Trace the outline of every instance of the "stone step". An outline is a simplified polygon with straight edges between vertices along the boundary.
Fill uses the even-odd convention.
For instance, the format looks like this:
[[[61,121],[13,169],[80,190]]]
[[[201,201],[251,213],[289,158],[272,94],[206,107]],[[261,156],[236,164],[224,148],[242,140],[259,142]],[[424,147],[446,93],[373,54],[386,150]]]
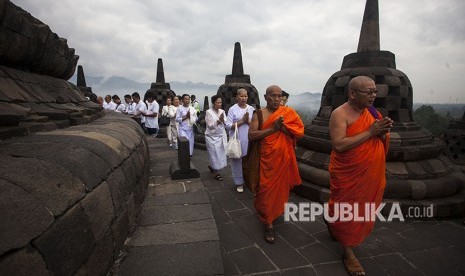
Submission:
[[[26,122],[46,122],[50,119],[49,118],[48,116],[34,115],[30,115],[28,116],[21,121]]]

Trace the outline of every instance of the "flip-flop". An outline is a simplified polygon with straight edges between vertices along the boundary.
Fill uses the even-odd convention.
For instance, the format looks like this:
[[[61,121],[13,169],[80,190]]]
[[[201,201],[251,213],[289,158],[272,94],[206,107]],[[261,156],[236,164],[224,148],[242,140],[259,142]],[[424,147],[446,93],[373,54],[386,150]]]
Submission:
[[[360,263],[359,262],[355,257],[353,258],[347,258],[343,257],[342,260],[343,263],[348,273],[352,276],[359,276],[366,275],[364,270]]]
[[[220,181],[224,180],[223,179],[222,177],[219,173],[215,175],[215,179],[219,180]]]
[[[273,227],[265,227],[264,238],[266,242],[272,244],[276,242],[275,234],[274,229]]]

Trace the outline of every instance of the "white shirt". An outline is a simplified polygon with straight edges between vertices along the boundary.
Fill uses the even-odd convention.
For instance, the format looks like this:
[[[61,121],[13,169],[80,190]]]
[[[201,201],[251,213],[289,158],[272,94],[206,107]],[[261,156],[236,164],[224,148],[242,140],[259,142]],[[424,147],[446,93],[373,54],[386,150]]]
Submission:
[[[116,110],[117,104],[112,101],[111,100],[108,104],[105,100],[102,105],[103,108],[109,110]]]
[[[151,115],[157,113],[157,116],[155,117],[145,117],[145,126],[148,128],[159,128],[158,120],[159,106],[159,105],[155,99],[153,102],[149,103],[146,113],[147,115]]]

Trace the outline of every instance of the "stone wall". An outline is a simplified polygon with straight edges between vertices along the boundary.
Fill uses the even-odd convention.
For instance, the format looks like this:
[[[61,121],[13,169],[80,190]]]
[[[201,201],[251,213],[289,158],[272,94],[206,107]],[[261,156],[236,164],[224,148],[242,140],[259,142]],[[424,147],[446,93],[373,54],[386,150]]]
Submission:
[[[145,193],[148,181],[149,163],[148,146],[142,129],[131,119],[121,114],[112,112],[91,123],[48,132],[43,132],[25,137],[3,141],[0,145],[0,253],[0,275],[71,275],[75,274],[92,275],[105,275],[112,264],[117,258],[127,237],[134,225]]]

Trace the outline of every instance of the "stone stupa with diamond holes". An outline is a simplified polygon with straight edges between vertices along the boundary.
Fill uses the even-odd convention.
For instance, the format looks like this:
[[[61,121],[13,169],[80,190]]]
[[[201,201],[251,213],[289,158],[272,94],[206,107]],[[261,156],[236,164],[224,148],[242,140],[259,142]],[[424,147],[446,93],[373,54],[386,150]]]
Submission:
[[[462,167],[465,172],[465,112],[460,120],[449,121],[449,126],[445,133],[443,134],[442,138],[446,145],[446,147],[443,154],[449,157],[452,161],[455,164]]]
[[[317,115],[313,121],[305,126],[305,135],[299,142],[297,152],[300,173],[304,183],[296,189],[296,192],[313,200],[323,202],[329,200],[329,176],[328,167],[330,160],[331,145],[328,125],[330,116],[333,110],[347,101],[347,90],[350,79],[359,75],[365,75],[370,77],[375,81],[378,92],[374,105],[384,116],[388,116],[395,121],[391,134],[391,140],[389,152],[387,158],[386,171],[387,183],[383,200],[388,204],[394,202],[400,202],[404,212],[411,206],[429,207],[433,204],[435,217],[457,216],[463,214],[465,210],[465,197],[463,189],[465,177],[442,152],[445,144],[433,137],[431,133],[415,122],[412,115],[413,91],[411,82],[404,73],[396,69],[395,55],[388,51],[380,51],[379,21],[378,0],[367,0],[362,25],[357,52],[345,56],[342,63],[341,70],[333,74],[327,82],[322,93],[321,106]]]
[[[165,82],[165,79],[163,66],[163,62],[161,58],[158,58],[157,65],[157,70],[156,81],[155,83],[151,83],[151,87],[146,92],[143,99],[145,103],[147,93],[151,92],[154,94],[155,98],[159,105],[160,110],[159,114],[161,115],[162,106],[166,105],[166,100],[168,97],[172,97],[176,95],[176,93],[170,89],[170,84]],[[158,136],[162,138],[167,137],[166,130],[166,126],[160,126]]]
[[[256,108],[260,108],[260,102],[258,92],[256,88],[251,83],[250,79],[250,75],[244,74],[242,58],[241,50],[241,46],[239,42],[235,43],[234,51],[232,71],[232,75],[226,75],[224,84],[220,86],[216,94],[221,97],[223,102],[222,107],[227,112],[231,106],[233,106],[236,102],[236,91],[240,88],[245,88],[248,92],[248,104]]]

